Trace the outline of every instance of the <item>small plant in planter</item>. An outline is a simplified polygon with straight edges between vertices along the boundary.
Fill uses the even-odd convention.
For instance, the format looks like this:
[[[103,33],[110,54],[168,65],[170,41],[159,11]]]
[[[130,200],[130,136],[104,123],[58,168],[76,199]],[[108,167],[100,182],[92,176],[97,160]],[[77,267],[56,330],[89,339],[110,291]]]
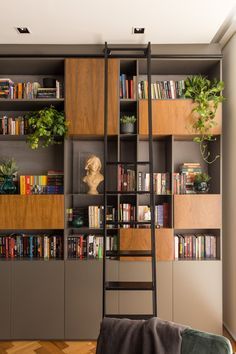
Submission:
[[[18,170],[18,168],[14,159],[10,159],[8,160],[2,161],[0,165],[0,175],[2,178],[3,182],[0,188],[0,193],[3,194],[15,194],[16,192],[16,186],[14,183],[13,179]]]
[[[125,115],[120,118],[120,130],[122,134],[133,134],[135,131],[135,127],[136,117],[133,115]]]
[[[211,179],[211,178],[208,174],[204,173],[198,173],[200,174],[196,174],[194,180],[194,189],[196,192],[197,193],[208,193],[210,187],[209,182]]]
[[[27,140],[29,144],[32,149],[36,149],[40,147],[47,147],[54,144],[60,144],[62,138],[66,135],[67,131],[67,123],[65,120],[64,113],[59,111],[52,106],[51,107],[47,107],[35,112],[28,113],[25,118],[28,118],[29,129],[30,133]]]
[[[220,155],[216,155],[212,160],[210,157],[210,153],[207,149],[207,143],[216,140],[210,132],[210,131],[216,124],[215,117],[218,106],[224,99],[224,96],[220,93],[224,88],[224,82],[219,80],[215,79],[211,81],[205,76],[199,75],[193,75],[195,76],[189,77],[185,80],[185,85],[184,98],[191,98],[196,104],[196,105],[192,112],[195,113],[194,117],[194,121],[192,126],[195,132],[198,136],[194,138],[195,142],[199,143],[200,149],[201,154],[204,161],[209,164],[213,163]]]

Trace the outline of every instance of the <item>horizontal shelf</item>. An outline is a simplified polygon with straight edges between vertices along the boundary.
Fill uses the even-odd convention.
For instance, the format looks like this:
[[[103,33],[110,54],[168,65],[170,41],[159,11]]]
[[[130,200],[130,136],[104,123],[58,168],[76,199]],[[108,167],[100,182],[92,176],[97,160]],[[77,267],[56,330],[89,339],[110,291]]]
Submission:
[[[4,134],[6,135],[0,134],[0,141],[26,141],[27,139],[27,135],[16,135]]]
[[[132,320],[146,320],[154,317],[154,315],[152,314],[130,314],[132,315],[126,314],[106,314],[105,317],[110,318],[116,318],[120,319],[124,318]]]
[[[113,281],[115,282],[107,282],[105,286],[105,289],[111,291],[116,291],[114,290],[121,291],[150,291],[154,290],[153,283],[151,282],[126,282],[120,281],[122,282]]]
[[[127,98],[120,98],[120,102],[122,103],[137,102],[137,99]]]
[[[107,164],[110,165],[129,165],[133,166],[138,165],[149,165],[150,163],[150,161],[144,161],[130,162],[112,161],[108,161]]]
[[[123,250],[121,251],[106,251],[106,256],[111,257],[152,257],[152,252],[147,250],[141,250],[133,251],[135,250],[127,251]]]
[[[4,261],[19,262],[28,261],[33,262],[31,261],[38,262],[46,262],[51,261],[49,262],[60,261],[64,261],[64,258],[45,258],[27,257],[10,257],[6,258],[2,257],[0,258],[0,262]]]
[[[5,110],[12,110],[10,111],[19,110],[23,110],[38,109],[43,107],[46,105],[53,105],[54,107],[58,107],[64,103],[64,98],[57,99],[51,98],[53,99],[42,99],[38,98],[40,99],[0,99],[0,111]]]

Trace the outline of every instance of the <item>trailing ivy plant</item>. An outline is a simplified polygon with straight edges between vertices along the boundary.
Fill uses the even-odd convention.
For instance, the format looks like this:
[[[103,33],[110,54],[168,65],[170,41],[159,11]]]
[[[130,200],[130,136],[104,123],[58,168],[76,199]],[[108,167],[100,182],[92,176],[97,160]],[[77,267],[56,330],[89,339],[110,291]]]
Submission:
[[[200,149],[201,154],[204,161],[210,164],[216,161],[220,157],[217,155],[213,158],[210,157],[210,153],[207,148],[207,143],[216,140],[210,132],[210,131],[216,124],[215,117],[216,113],[219,103],[225,100],[221,92],[224,88],[224,83],[215,79],[211,81],[205,76],[199,75],[194,75],[196,76],[188,77],[185,81],[185,87],[184,94],[185,98],[191,98],[196,104],[196,105],[191,112],[195,113],[194,118],[193,128],[195,132],[198,136],[194,138],[195,142],[199,143]]]
[[[29,129],[30,133],[27,140],[29,144],[32,149],[36,149],[40,147],[40,146],[44,147],[48,147],[49,145],[58,144],[62,142],[59,138],[63,138],[67,132],[67,122],[65,121],[64,112],[60,112],[52,106],[51,107],[47,107],[35,112],[31,112],[26,115],[26,117],[28,120]]]

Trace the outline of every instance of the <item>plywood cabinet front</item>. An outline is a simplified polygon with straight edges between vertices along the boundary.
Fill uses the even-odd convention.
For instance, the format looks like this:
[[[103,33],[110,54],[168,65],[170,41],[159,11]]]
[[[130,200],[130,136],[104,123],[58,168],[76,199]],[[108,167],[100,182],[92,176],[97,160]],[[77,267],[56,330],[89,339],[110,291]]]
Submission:
[[[152,100],[153,135],[194,135],[195,131],[192,129],[192,125],[194,118],[192,111],[194,107],[194,103],[189,99],[183,99],[173,100]],[[139,100],[139,133],[142,135],[148,135],[148,100]],[[220,104],[217,111],[215,119],[216,123],[216,126],[212,128],[211,132],[216,135],[221,134],[222,126],[222,105]]]
[[[66,118],[69,123],[69,135],[104,135],[104,59],[67,59],[65,66],[65,102]],[[119,88],[119,65],[118,60],[110,59],[108,63],[108,133],[111,135],[117,134],[118,130],[118,110]]]

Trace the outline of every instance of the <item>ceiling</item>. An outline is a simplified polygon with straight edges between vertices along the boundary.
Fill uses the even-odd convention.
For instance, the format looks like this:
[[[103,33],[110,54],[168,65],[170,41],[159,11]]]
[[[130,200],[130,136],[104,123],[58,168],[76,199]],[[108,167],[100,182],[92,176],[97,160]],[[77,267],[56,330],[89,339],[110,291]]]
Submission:
[[[101,44],[105,42],[116,44],[145,43],[150,40],[153,44],[194,43],[210,43],[235,4],[236,0],[116,0],[42,0],[38,1],[32,0],[1,0],[0,5],[1,21],[0,44]],[[132,34],[132,26],[145,27],[146,31],[144,35]],[[31,34],[19,35],[16,31],[15,27],[29,27]]]

